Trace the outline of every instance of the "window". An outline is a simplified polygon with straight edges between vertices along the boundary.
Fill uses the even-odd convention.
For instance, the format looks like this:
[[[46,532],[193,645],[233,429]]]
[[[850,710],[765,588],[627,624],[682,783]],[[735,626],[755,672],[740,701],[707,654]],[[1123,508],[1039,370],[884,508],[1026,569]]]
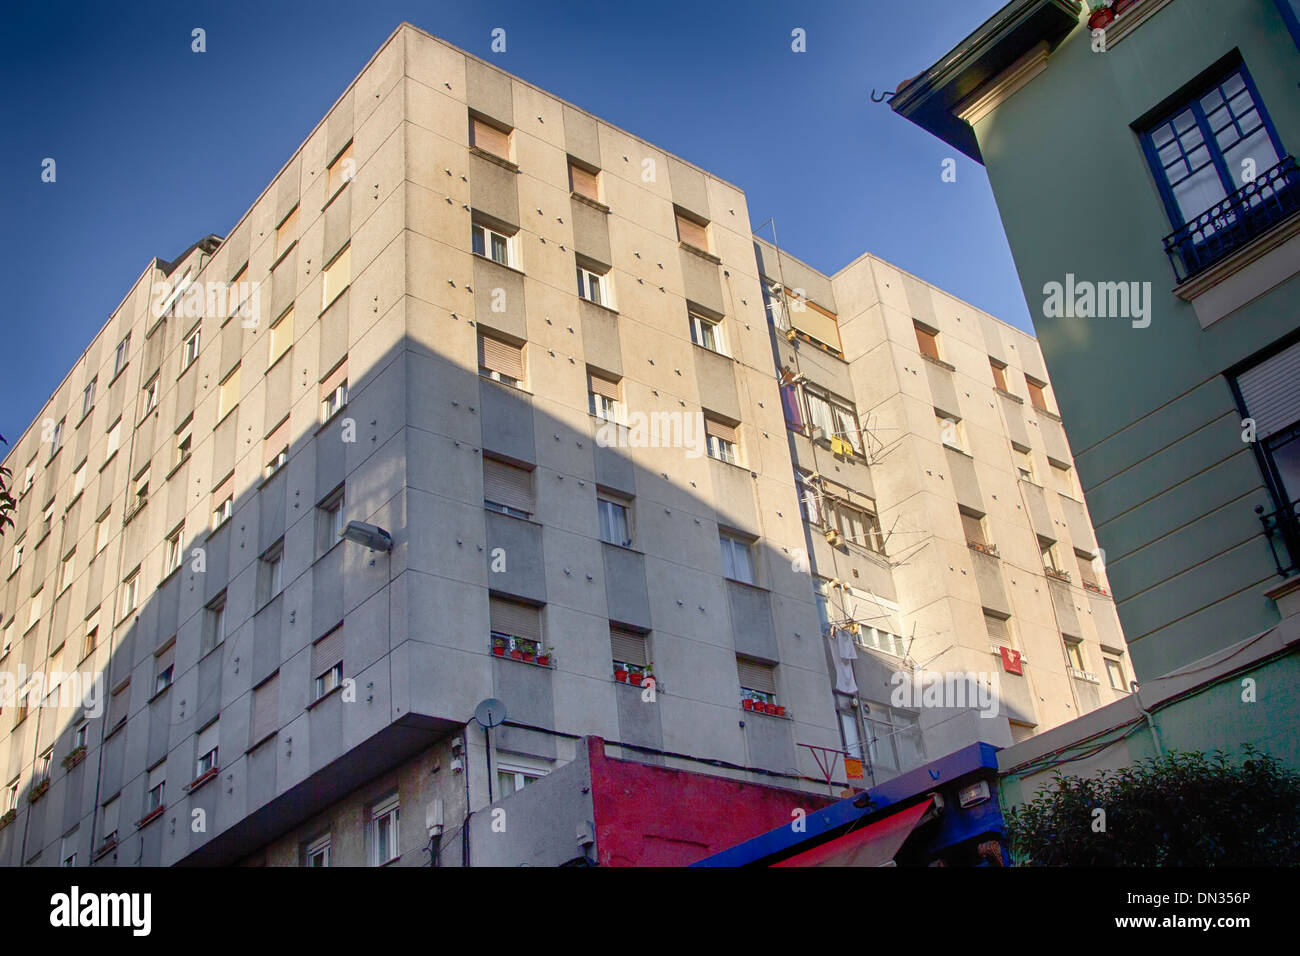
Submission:
[[[1049,459],[1053,485],[1058,493],[1067,497],[1075,498],[1076,490],[1072,469],[1068,466],[1063,465]]]
[[[65,419],[60,419],[54,428],[51,439],[50,459],[53,459],[61,449],[64,438]]]
[[[1050,412],[1047,403],[1045,391],[1046,387],[1046,383],[1040,382],[1026,375],[1026,383],[1032,406],[1037,410]]]
[[[1019,479],[1036,485],[1035,471],[1031,449],[1018,447],[1013,445],[1013,451]]]
[[[95,552],[97,554],[103,551],[107,546],[111,536],[111,527],[109,521],[111,509],[107,511],[97,520],[96,527]]]
[[[201,648],[201,656],[205,655],[222,644],[226,635],[227,619],[227,609],[226,592],[223,591],[205,607]]]
[[[286,465],[289,452],[289,420],[287,416],[264,440],[263,456],[265,460],[264,471],[264,476],[269,478]]]
[[[199,358],[201,329],[196,327],[185,340],[182,351],[181,373],[185,372]]]
[[[502,265],[517,269],[516,262],[515,237],[480,222],[473,222],[472,227],[472,251],[476,254],[490,259]]]
[[[250,746],[255,746],[276,733],[278,725],[278,683],[279,677],[278,672],[253,689],[252,712],[250,720]]]
[[[775,666],[771,664],[737,656],[738,674],[742,700],[752,700],[770,704],[776,704]]]
[[[350,243],[324,268],[323,276],[322,311],[332,303],[351,283],[350,254]]]
[[[1284,505],[1300,499],[1300,341],[1273,354],[1234,377],[1244,414],[1255,422],[1256,449],[1266,481],[1277,503]]]
[[[322,556],[338,543],[344,527],[344,488],[340,486],[328,495],[317,507],[317,555]]]
[[[944,446],[965,453],[966,446],[963,423],[960,419],[935,408],[935,417],[940,434],[941,442]]]
[[[600,527],[600,537],[603,542],[629,548],[632,542],[630,512],[628,502],[603,493],[598,495],[597,501]]]
[[[1004,392],[1010,393],[1006,376],[1006,365],[990,357],[990,365],[995,387]]]
[[[985,609],[983,616],[991,644],[999,647],[1014,648],[1011,637],[1009,619]]]
[[[34,455],[32,461],[26,467],[25,476],[22,491],[24,495],[33,488],[35,474]]]
[[[312,868],[322,867],[326,868],[330,867],[331,851],[331,838],[327,835],[309,845],[305,851],[306,866]]]
[[[478,148],[508,161],[511,157],[511,132],[507,129],[492,124],[478,117],[470,116],[470,146]]]
[[[495,459],[484,457],[483,462],[484,502],[487,509],[522,518],[530,518],[535,508],[532,486],[532,471]]]
[[[918,765],[924,761],[925,755],[917,717],[886,705],[872,702],[868,706],[866,721],[868,733],[868,748],[873,766],[877,769],[900,772]]]
[[[214,721],[201,731],[197,736],[196,749],[196,765],[195,780],[219,769],[219,721]]]
[[[28,626],[28,630],[39,620],[43,611],[43,588],[37,590],[31,599]]]
[[[685,213],[681,210],[676,210],[676,224],[679,241],[696,249],[708,252],[710,249],[709,244],[707,223]]]
[[[192,439],[192,428],[187,424],[181,432],[177,434],[176,441],[174,467],[181,465],[189,459],[192,453],[193,440]]]
[[[643,633],[615,625],[610,625],[610,637],[613,668],[616,672],[622,670],[643,674],[649,663],[647,644],[647,636]]]
[[[808,408],[808,420],[816,430],[811,437],[829,442],[835,454],[863,454],[862,438],[854,408],[850,403],[810,389],[804,389]]]
[[[96,648],[98,644],[99,614],[98,608],[86,621],[84,627],[84,634],[82,652],[82,658],[88,657]]]
[[[736,535],[720,531],[720,541],[722,554],[723,574],[727,578],[751,585],[755,584],[755,578],[751,542]]]
[[[211,526],[214,531],[232,517],[233,513],[234,485],[234,476],[232,472],[214,490],[211,497],[212,519]]]
[[[42,523],[41,542],[53,530],[54,507],[52,502],[43,512],[42,517]]]
[[[142,418],[151,412],[157,407],[159,394],[159,387],[160,381],[159,377],[156,373],[142,389],[142,397],[143,407],[141,415]]]
[[[1075,555],[1080,577],[1081,584],[1087,589],[1098,591],[1102,590],[1099,582],[1094,564],[1095,558],[1088,553],[1075,549]]]
[[[296,206],[285,218],[276,229],[275,234],[274,257],[277,261],[298,239],[298,224],[300,207]]]
[[[613,309],[614,305],[608,272],[598,273],[579,264],[577,270],[578,293],[580,297],[598,305]]]
[[[21,565],[25,549],[25,542],[21,540],[15,546],[12,554],[10,574],[18,570]]]
[[[121,437],[121,420],[119,419],[108,431],[107,445],[105,458],[108,460],[119,450]]]
[[[511,386],[521,387],[524,376],[523,347],[480,333],[478,337],[478,358],[480,375]]]
[[[8,623],[4,625],[2,636],[0,639],[0,658],[6,655],[10,652],[12,645],[13,637],[14,622],[12,618]]]
[[[330,164],[327,171],[327,195],[331,198],[353,179],[355,175],[354,144],[350,142]]]
[[[720,322],[693,311],[689,311],[688,315],[690,328],[691,340],[694,344],[721,354],[725,354]]]
[[[804,520],[818,526],[822,525],[822,512],[820,500],[820,490],[812,483],[811,472],[796,468],[795,475],[796,490]]]
[[[120,342],[116,349],[114,363],[114,378],[118,375],[128,362],[130,349],[130,341],[131,337],[129,333]]]
[[[1056,542],[1051,539],[1046,538],[1039,534],[1037,538],[1044,567],[1049,570],[1059,572],[1060,568],[1057,556]]]
[[[509,650],[513,655],[517,652],[522,654],[539,655],[543,650],[540,608],[534,605],[499,597],[489,596],[489,629],[494,651]]]
[[[341,624],[313,644],[311,654],[311,664],[314,681],[313,698],[317,701],[342,685],[343,676],[344,631]]]
[[[584,197],[594,202],[600,203],[599,186],[599,171],[580,165],[571,158],[569,164],[569,172],[571,193]]]
[[[792,384],[786,384],[781,386],[782,405],[786,423],[788,427],[800,432],[804,431],[804,424],[802,412],[800,405],[798,385]]]
[[[163,566],[163,577],[165,578],[181,567],[183,559],[183,523],[167,536],[164,543]]]
[[[589,371],[589,408],[590,414],[604,421],[616,423],[619,419],[619,385],[617,381]]]
[[[61,847],[60,854],[62,867],[69,868],[77,867],[77,860],[76,843],[77,835],[75,832],[65,836],[61,840]]]
[[[1082,641],[1066,637],[1063,640],[1067,665],[1077,671],[1081,672],[1086,671],[1082,649]]]
[[[154,672],[155,676],[153,692],[155,696],[171,686],[174,676],[175,638],[173,637],[168,643],[155,654]]]
[[[74,469],[73,476],[72,500],[74,500],[84,491],[86,478],[86,463],[84,460]]]
[[[63,559],[61,563],[59,577],[59,594],[70,587],[75,577],[75,547],[74,550],[69,552]]]
[[[372,866],[382,866],[400,857],[399,842],[399,798],[395,795],[371,808],[369,831],[370,861]]]
[[[165,807],[165,762],[150,770],[147,777],[144,812],[146,816]]]
[[[830,600],[831,584],[829,579],[814,576],[813,581],[814,597],[822,635],[825,636],[829,634],[831,627],[831,609]]]
[[[130,700],[130,686],[128,682],[115,690],[110,700],[108,716],[108,725],[110,733],[115,730],[128,719]]]
[[[340,411],[348,402],[348,371],[346,358],[320,383],[321,422],[327,421]]]
[[[983,551],[987,551],[989,546],[984,526],[984,516],[970,509],[959,506],[960,517],[967,544]]]
[[[236,274],[227,287],[227,305],[229,309],[229,316],[241,315],[246,319],[252,318],[253,323],[245,323],[246,328],[249,324],[255,324],[257,316],[251,316],[251,310],[247,305],[247,300],[251,292],[251,283],[247,281],[248,265],[246,262]]]
[[[1126,685],[1124,670],[1121,661],[1115,658],[1108,656],[1104,656],[1105,665],[1110,685],[1113,689],[1127,693],[1129,689]]]
[[[283,563],[284,541],[282,537],[260,557],[258,569],[258,607],[263,606],[280,593],[283,585]]]
[[[845,540],[860,547],[879,553],[884,554],[883,537],[878,518],[874,511],[874,505],[869,509],[855,506],[836,498],[827,498],[824,502],[824,509],[829,523],[838,530]]]
[[[15,778],[10,784],[7,790],[6,805],[6,811],[17,810],[20,790],[20,778]]]
[[[94,404],[97,380],[97,377],[93,377],[89,383],[83,390],[82,417],[88,414],[92,409]]]
[[[102,845],[107,846],[116,843],[119,822],[119,798],[115,797],[102,805],[100,809],[100,829],[103,834],[103,841]]]
[[[708,456],[732,464],[738,464],[738,432],[736,427],[724,424],[714,419],[706,418],[704,422]]]
[[[942,361],[938,344],[938,331],[923,326],[918,323],[913,323],[919,349],[922,354],[931,358]]]
[[[218,422],[222,421],[238,404],[240,397],[240,369],[237,365],[219,385],[218,394],[218,405],[217,418]]]
[[[269,345],[268,368],[276,363],[289,349],[293,345],[294,331],[294,310],[291,306],[271,327],[269,331]]]
[[[1174,111],[1143,131],[1144,148],[1172,224],[1176,227],[1195,222],[1198,227],[1188,241],[1201,244],[1219,232],[1241,224],[1233,212],[1218,220],[1200,219],[1205,212],[1252,181],[1265,181],[1264,173],[1274,167],[1286,154],[1245,66],[1239,64],[1226,75],[1178,106]],[[1213,258],[1200,263],[1207,266]]]
[[[48,749],[37,758],[37,780],[49,780],[51,775],[53,750],[52,747]]]
[[[88,738],[88,724],[84,721],[74,730],[73,745],[73,749],[83,748],[87,746]]]
[[[122,588],[121,609],[120,619],[125,618],[135,611],[138,606],[139,592],[139,569],[137,568],[124,580]]]
[[[529,769],[498,765],[498,799],[512,794],[519,791],[532,782],[547,775],[544,771],[528,768]]]

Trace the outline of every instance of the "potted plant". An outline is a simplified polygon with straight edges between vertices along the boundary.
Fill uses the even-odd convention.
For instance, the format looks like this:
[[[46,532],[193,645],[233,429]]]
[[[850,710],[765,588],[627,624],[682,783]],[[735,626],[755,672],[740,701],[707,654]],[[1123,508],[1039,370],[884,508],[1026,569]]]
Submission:
[[[515,640],[510,651],[510,658],[517,661],[523,660],[523,652],[520,641]]]
[[[35,803],[48,791],[50,784],[50,779],[46,777],[33,787],[27,798],[29,803]]]
[[[1103,29],[1115,19],[1115,12],[1112,8],[1111,0],[1090,0],[1091,13],[1088,21],[1089,29]]]
[[[492,644],[492,653],[496,656],[504,656],[507,648],[507,643],[504,638],[494,637]]]
[[[642,674],[643,684],[653,681],[657,684],[657,681],[653,672],[653,662],[649,662],[645,667]]]
[[[777,705],[775,708],[775,715],[783,718],[786,714],[786,708],[782,705]]]
[[[17,815],[17,809],[10,809],[0,816],[0,829],[2,829],[14,820]]]
[[[742,703],[743,709],[747,711],[753,711],[755,707],[755,701],[750,698],[743,698]]]
[[[79,745],[72,750],[62,761],[62,766],[66,769],[70,769],[78,764],[84,757],[86,753],[86,745]]]
[[[530,663],[534,662],[536,655],[536,644],[529,642],[524,645],[522,651],[523,661]]]
[[[643,675],[640,670],[631,670],[629,673],[629,683],[638,686],[642,685]]]
[[[623,683],[627,682],[629,674],[628,670],[623,665],[616,665],[615,676],[616,681]]]
[[[537,663],[542,666],[551,666],[554,660],[554,654],[553,650],[539,650],[537,657]]]

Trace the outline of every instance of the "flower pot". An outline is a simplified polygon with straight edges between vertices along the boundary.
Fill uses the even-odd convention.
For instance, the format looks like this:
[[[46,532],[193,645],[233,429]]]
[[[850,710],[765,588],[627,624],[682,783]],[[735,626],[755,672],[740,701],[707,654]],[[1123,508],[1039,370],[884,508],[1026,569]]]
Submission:
[[[615,671],[615,677],[618,682],[626,683],[628,679],[628,671],[620,669]]]
[[[633,673],[630,673],[628,679],[631,684],[639,686],[642,682],[642,675]]]
[[[523,654],[523,660],[530,663],[534,662],[536,655],[532,652],[525,651]]]
[[[493,647],[492,652],[495,656],[499,656],[503,657],[505,654],[505,647]]]
[[[1088,24],[1090,29],[1103,29],[1115,19],[1115,13],[1110,7],[1100,9],[1092,13],[1089,19]]]
[[[776,716],[785,717],[786,708],[784,706],[778,705],[775,709]]]
[[[549,654],[544,654],[538,656],[537,663],[542,666],[550,666],[551,659]]]
[[[520,650],[512,650],[510,653],[510,657],[514,660],[518,661],[523,660],[523,652]]]
[[[742,702],[743,709],[747,711],[753,711],[755,703],[752,699],[744,699]]]

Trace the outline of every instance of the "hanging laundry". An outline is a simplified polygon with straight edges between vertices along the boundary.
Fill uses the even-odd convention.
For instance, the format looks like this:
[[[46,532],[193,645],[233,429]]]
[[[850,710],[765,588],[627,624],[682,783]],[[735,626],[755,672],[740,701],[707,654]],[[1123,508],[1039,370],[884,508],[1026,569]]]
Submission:
[[[852,695],[857,695],[858,688],[851,662],[858,656],[851,636],[845,628],[836,628],[833,633],[835,645],[836,692]]]

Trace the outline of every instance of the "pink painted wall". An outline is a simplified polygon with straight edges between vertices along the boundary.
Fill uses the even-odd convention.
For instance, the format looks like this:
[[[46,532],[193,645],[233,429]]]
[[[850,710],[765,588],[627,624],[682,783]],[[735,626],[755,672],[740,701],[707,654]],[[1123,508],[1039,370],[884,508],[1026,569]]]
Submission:
[[[792,821],[795,807],[810,813],[835,802],[835,798],[686,771],[658,767],[606,757],[602,738],[588,737],[587,748],[591,769],[593,807],[599,866],[683,866]]]

